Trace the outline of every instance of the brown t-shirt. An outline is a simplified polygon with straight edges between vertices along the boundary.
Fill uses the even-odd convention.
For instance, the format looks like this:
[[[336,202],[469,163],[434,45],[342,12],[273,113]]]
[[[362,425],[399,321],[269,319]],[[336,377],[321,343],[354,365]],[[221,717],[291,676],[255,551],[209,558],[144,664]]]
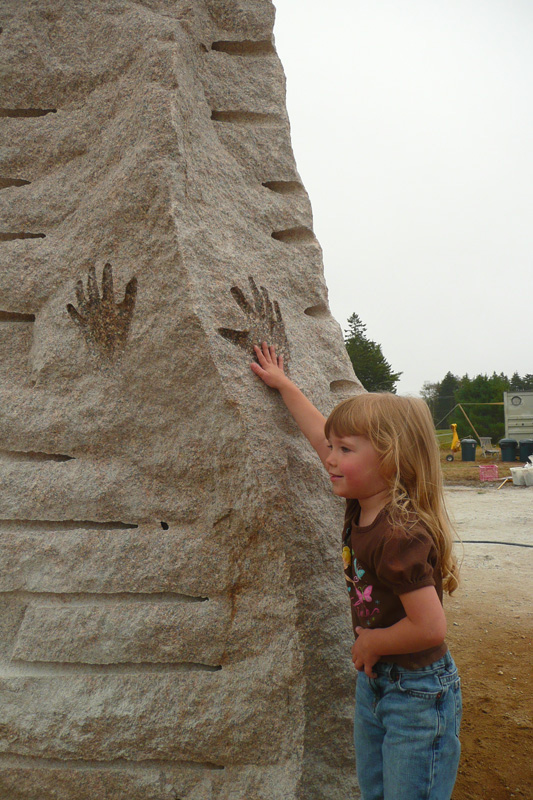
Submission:
[[[431,536],[424,526],[415,519],[402,527],[394,525],[390,522],[386,508],[381,510],[372,524],[362,527],[357,525],[360,510],[358,501],[348,501],[343,536],[343,557],[347,587],[350,599],[354,632],[356,627],[383,628],[391,626],[407,615],[398,596],[428,586],[434,586],[442,604],[442,578],[437,552]],[[394,662],[408,669],[416,669],[430,664],[441,657],[448,649],[446,643],[417,653],[401,654],[391,654],[381,657],[379,661]]]

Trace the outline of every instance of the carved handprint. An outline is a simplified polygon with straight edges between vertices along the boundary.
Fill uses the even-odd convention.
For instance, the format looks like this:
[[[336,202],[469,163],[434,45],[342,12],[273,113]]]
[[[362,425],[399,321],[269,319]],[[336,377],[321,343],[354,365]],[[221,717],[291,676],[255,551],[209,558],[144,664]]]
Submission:
[[[260,345],[264,340],[269,345],[274,345],[278,356],[283,355],[285,366],[289,363],[289,349],[283,321],[278,303],[270,301],[268,293],[265,287],[258,288],[253,278],[249,276],[249,281],[252,297],[252,303],[248,300],[241,289],[235,285],[230,291],[233,297],[247,317],[247,327],[243,330],[238,330],[226,328],[218,328],[219,334],[255,357],[254,345]]]
[[[125,347],[135,305],[137,288],[137,278],[132,278],[127,284],[123,301],[115,305],[112,267],[108,262],[103,269],[102,280],[102,296],[100,297],[94,266],[89,269],[87,283],[87,296],[85,293],[82,279],[78,281],[75,288],[78,305],[78,310],[70,302],[66,307],[71,318],[81,329],[87,344],[108,360],[113,361]]]

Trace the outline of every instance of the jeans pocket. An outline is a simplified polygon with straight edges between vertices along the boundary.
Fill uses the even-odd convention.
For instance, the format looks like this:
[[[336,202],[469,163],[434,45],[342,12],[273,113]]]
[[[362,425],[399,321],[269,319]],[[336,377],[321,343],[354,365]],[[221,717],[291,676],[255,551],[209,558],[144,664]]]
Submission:
[[[436,700],[442,696],[444,689],[438,675],[434,673],[428,673],[413,671],[404,671],[398,677],[397,683],[399,691],[410,696],[428,700]]]

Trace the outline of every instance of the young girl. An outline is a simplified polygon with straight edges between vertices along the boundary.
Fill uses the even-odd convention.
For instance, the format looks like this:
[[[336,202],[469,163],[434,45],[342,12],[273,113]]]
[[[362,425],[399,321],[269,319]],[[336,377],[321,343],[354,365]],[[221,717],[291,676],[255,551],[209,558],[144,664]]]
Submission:
[[[446,622],[442,606],[442,590],[452,593],[458,584],[458,570],[452,554],[452,530],[444,507],[438,448],[429,409],[422,400],[387,394],[363,394],[342,401],[326,420],[287,376],[273,346],[254,347],[258,361],[250,367],[269,386],[278,390],[294,419],[317,452],[330,476],[333,493],[347,499],[343,539],[343,559],[356,639],[351,652],[358,674],[354,731],[358,779],[363,800],[450,800],[461,750],[458,737],[461,714],[460,679],[445,642]]]

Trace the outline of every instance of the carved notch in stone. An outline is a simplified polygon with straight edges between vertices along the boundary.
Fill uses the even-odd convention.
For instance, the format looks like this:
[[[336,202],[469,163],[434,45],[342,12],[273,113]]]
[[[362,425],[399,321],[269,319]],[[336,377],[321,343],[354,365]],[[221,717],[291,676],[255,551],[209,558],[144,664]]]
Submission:
[[[283,356],[285,367],[289,362],[290,354],[284,324],[278,302],[276,301],[271,302],[266,288],[261,286],[259,289],[251,275],[249,281],[252,297],[252,303],[248,300],[241,289],[237,286],[232,287],[230,291],[236,302],[245,314],[247,318],[247,328],[243,330],[238,330],[226,328],[218,328],[219,334],[255,357],[253,345],[259,345],[264,341],[276,347],[277,354]]]
[[[87,283],[87,296],[85,293],[82,279],[78,280],[75,288],[78,304],[77,310],[71,303],[67,304],[67,310],[71,318],[81,329],[88,346],[109,361],[113,361],[125,348],[135,306],[137,287],[137,280],[134,276],[126,285],[124,300],[116,305],[114,298],[113,276],[111,264],[105,263],[102,276],[102,295],[100,296],[94,267],[89,268]]]
[[[275,48],[270,40],[228,40],[224,41],[216,41],[212,43],[211,49],[231,55],[244,56],[266,55],[275,54]]]

